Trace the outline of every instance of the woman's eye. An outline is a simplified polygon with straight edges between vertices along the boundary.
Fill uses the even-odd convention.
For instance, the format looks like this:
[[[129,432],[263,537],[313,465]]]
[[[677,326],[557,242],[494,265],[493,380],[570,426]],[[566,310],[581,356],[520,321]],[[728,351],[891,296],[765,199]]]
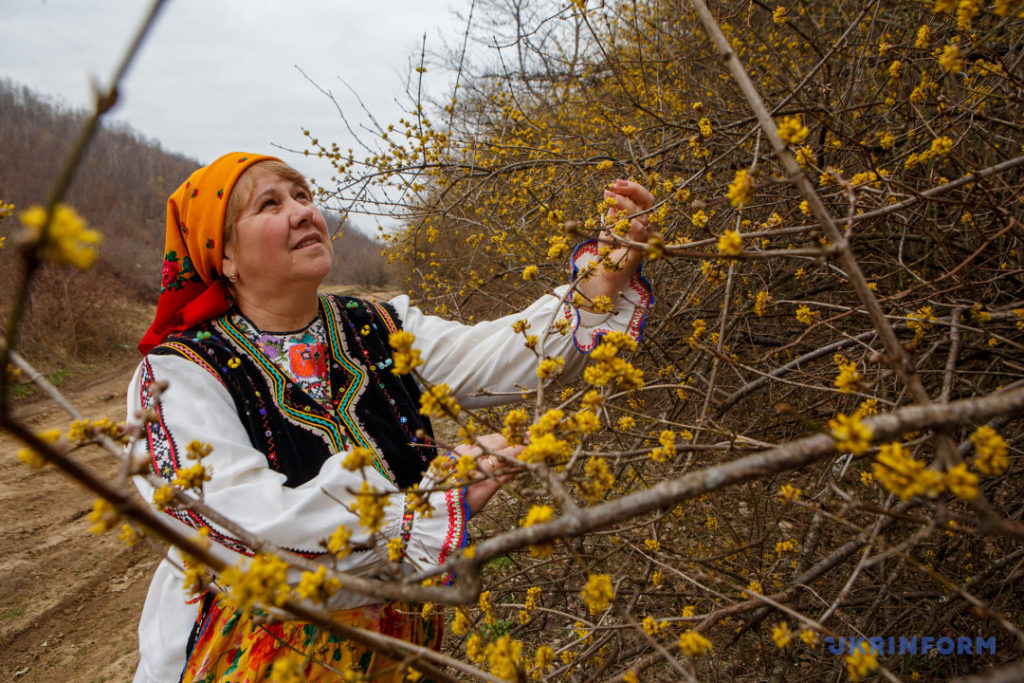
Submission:
[[[275,200],[267,198],[269,199],[264,200],[260,206],[258,210],[262,211],[274,205]]]

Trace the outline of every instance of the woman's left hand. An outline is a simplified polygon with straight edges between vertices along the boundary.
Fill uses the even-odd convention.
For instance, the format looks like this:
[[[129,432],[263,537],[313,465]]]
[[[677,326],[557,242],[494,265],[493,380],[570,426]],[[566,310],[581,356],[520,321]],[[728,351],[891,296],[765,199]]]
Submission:
[[[462,445],[455,448],[454,452],[460,455],[469,455],[478,456],[477,467],[481,478],[467,486],[466,501],[469,507],[471,517],[484,507],[501,485],[515,477],[517,472],[501,474],[502,470],[509,469],[498,455],[483,455],[484,449],[500,455],[516,456],[523,450],[524,446],[507,446],[504,438],[499,432],[482,436],[477,440],[484,448],[477,446]]]
[[[615,206],[609,208],[605,218],[606,225],[612,225],[623,217],[633,216],[626,237],[633,242],[646,243],[649,237],[647,211],[654,206],[655,200],[652,194],[643,186],[636,182],[620,179],[610,184],[604,191],[604,198],[614,200]],[[582,282],[577,287],[578,291],[591,301],[598,296],[604,295],[614,300],[618,294],[628,283],[644,259],[646,250],[622,246],[613,249],[609,257],[610,262],[620,264],[617,270],[602,268],[597,275]],[[615,245],[615,241],[607,231],[602,231],[598,241],[602,245]]]

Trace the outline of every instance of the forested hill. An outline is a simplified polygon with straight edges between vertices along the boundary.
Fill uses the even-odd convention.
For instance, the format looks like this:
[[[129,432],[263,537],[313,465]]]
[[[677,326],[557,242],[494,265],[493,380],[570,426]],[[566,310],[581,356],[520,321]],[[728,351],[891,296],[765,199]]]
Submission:
[[[81,169],[76,175],[66,199],[89,223],[103,233],[99,267],[114,275],[127,287],[142,292],[158,287],[166,198],[187,175],[199,165],[199,161],[163,150],[158,142],[121,123],[105,123],[91,143]],[[5,162],[0,165],[0,197],[22,210],[32,204],[44,204],[51,187],[86,118],[86,113],[55,102],[7,79],[0,82],[0,147]]]

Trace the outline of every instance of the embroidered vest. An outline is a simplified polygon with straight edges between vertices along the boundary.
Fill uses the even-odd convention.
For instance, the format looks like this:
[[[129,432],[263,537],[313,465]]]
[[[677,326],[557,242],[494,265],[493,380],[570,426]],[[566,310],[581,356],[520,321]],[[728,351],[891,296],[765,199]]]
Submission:
[[[324,406],[300,388],[233,322],[230,313],[168,338],[150,353],[182,356],[209,371],[229,392],[252,444],[266,456],[269,468],[283,474],[289,487],[298,487],[315,477],[326,458],[353,445],[373,450],[376,470],[403,489],[419,481],[437,451],[432,445],[433,433],[429,420],[419,414],[420,391],[412,377],[391,374],[393,363],[387,336],[402,327],[394,308],[349,297],[320,295],[320,312],[327,334],[332,405]]]

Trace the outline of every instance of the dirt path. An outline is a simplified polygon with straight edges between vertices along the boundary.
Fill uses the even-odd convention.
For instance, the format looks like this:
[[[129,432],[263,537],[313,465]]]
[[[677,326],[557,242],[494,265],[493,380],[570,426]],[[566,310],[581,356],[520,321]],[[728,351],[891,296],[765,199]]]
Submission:
[[[17,460],[15,454],[20,444],[5,432],[0,432],[0,645],[0,681],[35,682],[71,681],[92,683],[131,680],[137,661],[136,626],[151,575],[160,557],[142,544],[129,549],[113,532],[100,537],[87,533],[87,517],[94,497],[52,468],[34,471]],[[73,403],[86,417],[124,420],[124,394],[134,366],[125,365],[111,370],[78,390],[68,392]],[[20,413],[33,429],[66,428],[69,418],[50,401],[41,401],[24,407]],[[114,476],[117,462],[97,447],[81,451],[83,463],[103,474]]]

